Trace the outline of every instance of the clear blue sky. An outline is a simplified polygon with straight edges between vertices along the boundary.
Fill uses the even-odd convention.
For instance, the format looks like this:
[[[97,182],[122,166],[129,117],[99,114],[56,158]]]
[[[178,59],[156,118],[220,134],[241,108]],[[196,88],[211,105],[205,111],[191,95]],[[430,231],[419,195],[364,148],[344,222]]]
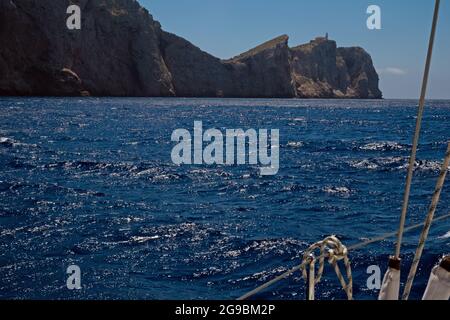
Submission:
[[[371,54],[381,79],[381,88],[386,98],[417,98],[419,94],[434,4],[432,0],[348,0],[342,1],[328,0],[148,0],[139,0],[161,24],[164,30],[175,33],[185,38],[203,50],[221,58],[228,58],[236,55],[278,35],[289,34],[291,46],[307,42],[314,37],[329,32],[331,39],[336,40],[339,46],[362,46]],[[450,98],[450,1],[442,0],[440,22],[436,42],[429,93],[430,98]],[[366,10],[370,4],[380,5],[382,12],[382,30],[369,31],[366,26],[367,15]]]

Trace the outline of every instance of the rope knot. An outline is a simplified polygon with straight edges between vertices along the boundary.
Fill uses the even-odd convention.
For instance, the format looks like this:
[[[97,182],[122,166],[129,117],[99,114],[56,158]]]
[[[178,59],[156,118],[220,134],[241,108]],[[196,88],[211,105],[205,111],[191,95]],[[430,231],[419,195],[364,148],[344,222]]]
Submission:
[[[337,262],[345,259],[348,255],[348,251],[346,247],[341,243],[339,239],[334,236],[333,236],[328,239],[328,240],[326,244],[330,247],[328,250],[328,259],[329,263],[333,265],[337,263]]]
[[[325,259],[328,259],[328,261],[334,268],[338,278],[343,288],[346,292],[349,300],[352,300],[352,275],[350,261],[348,257],[348,248],[335,236],[331,236],[310,246],[303,254],[302,269],[303,276],[306,281],[310,278],[310,285],[309,296],[310,300],[314,299],[314,290],[313,286],[320,282],[323,274],[324,269]],[[346,271],[348,283],[345,280],[340,270],[338,262],[343,260]],[[315,264],[318,259],[319,263],[319,267],[316,274],[315,269]],[[316,259],[315,252],[319,250],[319,255]],[[306,266],[309,266],[309,277],[308,272]]]

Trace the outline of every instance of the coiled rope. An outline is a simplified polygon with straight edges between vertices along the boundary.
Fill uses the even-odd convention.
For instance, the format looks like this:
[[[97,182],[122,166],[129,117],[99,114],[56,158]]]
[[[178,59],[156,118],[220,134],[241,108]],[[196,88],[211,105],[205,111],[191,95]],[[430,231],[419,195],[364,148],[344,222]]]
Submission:
[[[333,266],[340,283],[347,295],[348,300],[352,300],[352,291],[353,281],[350,261],[348,257],[348,251],[347,249],[336,236],[331,236],[312,245],[304,252],[303,257],[302,264],[309,265],[309,276],[306,268],[303,268],[303,277],[305,281],[309,281],[309,285],[308,300],[314,300],[315,291],[315,287],[321,280],[324,270],[325,258],[328,258],[328,262]],[[348,281],[347,283],[340,270],[338,263],[339,260],[343,260],[346,271]],[[319,266],[317,273],[315,277],[315,265],[318,259]],[[319,257],[317,260],[313,253],[319,249]]]
[[[305,268],[309,263],[307,262],[302,262],[301,264],[292,268],[280,275],[238,298],[239,301],[248,299],[254,296],[270,287],[283,280],[291,276],[296,272]],[[347,252],[360,249],[365,247],[371,244],[383,241],[390,238],[397,236],[398,231],[394,231],[396,232],[387,233],[378,237],[372,238],[347,247]],[[404,228],[404,233],[409,232],[417,229],[424,226],[424,223],[420,223]],[[433,219],[432,223],[443,221],[450,218],[450,213]],[[323,257],[326,258],[326,252]]]
[[[433,219],[439,200],[443,187],[450,162],[450,143],[449,141],[445,157],[438,180],[435,189],[430,207],[427,216],[425,220],[424,225],[412,264],[405,287],[404,292],[402,298],[404,300],[408,300],[409,296],[413,283],[417,270],[418,265],[420,261],[425,245]]]

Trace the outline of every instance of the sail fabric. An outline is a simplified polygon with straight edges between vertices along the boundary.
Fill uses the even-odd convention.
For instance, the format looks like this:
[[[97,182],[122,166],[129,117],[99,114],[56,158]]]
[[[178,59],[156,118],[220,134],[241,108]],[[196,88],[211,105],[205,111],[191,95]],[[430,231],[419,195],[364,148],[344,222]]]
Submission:
[[[422,300],[449,300],[450,296],[450,272],[446,270],[440,266],[437,266],[433,268],[430,276],[429,281]]]
[[[389,267],[389,268],[384,277],[381,289],[379,295],[378,300],[399,300],[400,282],[400,270],[394,269],[396,268]]]

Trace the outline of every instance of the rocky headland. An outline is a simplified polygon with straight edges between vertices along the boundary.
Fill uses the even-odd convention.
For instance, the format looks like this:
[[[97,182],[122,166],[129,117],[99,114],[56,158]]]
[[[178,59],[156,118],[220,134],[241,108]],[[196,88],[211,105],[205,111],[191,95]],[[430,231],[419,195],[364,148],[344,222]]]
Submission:
[[[378,86],[379,79],[370,55],[361,47],[338,48],[336,42],[324,37],[319,37],[307,44],[290,48],[287,35],[280,36],[229,60],[221,60],[203,51],[185,39],[162,30],[161,25],[135,0],[81,0],[77,1],[61,0],[0,0],[0,95],[29,96],[78,96],[82,95],[101,96],[195,97],[290,98],[337,98],[376,99],[383,98]],[[72,4],[80,5],[82,13],[82,30],[69,30],[66,26],[66,8]]]

